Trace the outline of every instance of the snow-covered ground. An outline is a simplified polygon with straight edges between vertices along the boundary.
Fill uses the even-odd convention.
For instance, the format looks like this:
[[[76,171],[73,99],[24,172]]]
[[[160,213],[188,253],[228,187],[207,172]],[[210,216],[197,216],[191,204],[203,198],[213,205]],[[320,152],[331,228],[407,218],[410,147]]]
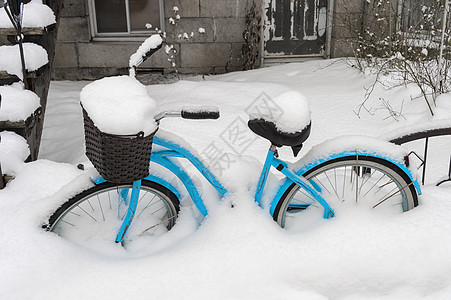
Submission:
[[[177,225],[166,235],[151,243],[143,242],[125,250],[119,247],[105,255],[72,244],[53,234],[41,231],[40,226],[61,203],[90,184],[88,174],[77,169],[77,163],[89,164],[83,153],[83,135],[79,91],[89,82],[52,82],[50,92],[40,157],[37,162],[13,165],[16,177],[0,194],[0,291],[3,299],[338,299],[451,299],[451,209],[451,187],[433,187],[436,181],[447,175],[451,142],[450,137],[431,139],[431,159],[419,207],[400,215],[369,214],[357,207],[349,207],[329,221],[320,220],[303,229],[282,230],[265,211],[255,205],[247,187],[258,175],[248,176],[256,161],[263,161],[269,144],[264,139],[255,137],[242,125],[248,121],[246,110],[289,91],[300,91],[311,103],[312,132],[299,155],[303,155],[317,143],[346,134],[387,137],[404,127],[446,122],[451,118],[451,96],[445,95],[439,100],[436,119],[428,117],[425,103],[420,99],[411,101],[409,96],[417,91],[412,86],[386,90],[378,86],[369,103],[374,107],[381,107],[380,97],[388,101],[395,110],[403,108],[401,120],[385,119],[389,112],[384,109],[376,110],[375,115],[362,114],[360,118],[354,113],[373,77],[364,75],[340,61],[318,61],[298,64],[290,64],[255,70],[178,82],[174,84],[148,86],[148,92],[162,110],[179,108],[183,106],[219,106],[221,119],[196,121],[179,119],[164,119],[159,126],[164,130],[179,135],[205,159],[212,150],[244,155],[243,164],[233,167],[227,179],[237,190],[215,205],[209,205],[209,217],[200,221],[188,199],[183,207]],[[281,158],[295,163],[290,149],[281,149]],[[408,149],[421,149],[421,143],[412,143]],[[243,134],[238,137],[230,132]]]

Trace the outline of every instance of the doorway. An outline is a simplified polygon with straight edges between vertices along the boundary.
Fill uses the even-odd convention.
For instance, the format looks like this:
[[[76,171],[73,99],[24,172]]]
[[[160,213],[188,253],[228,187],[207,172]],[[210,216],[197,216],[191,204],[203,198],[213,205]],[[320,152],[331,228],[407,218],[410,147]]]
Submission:
[[[326,37],[327,15],[327,0],[265,0],[264,7],[264,58],[325,56],[326,52]]]

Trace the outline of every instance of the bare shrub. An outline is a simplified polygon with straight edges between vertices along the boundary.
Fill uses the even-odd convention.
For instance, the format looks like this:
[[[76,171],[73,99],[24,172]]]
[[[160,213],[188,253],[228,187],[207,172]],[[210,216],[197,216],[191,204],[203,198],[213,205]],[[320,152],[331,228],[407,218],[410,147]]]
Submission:
[[[394,80],[393,86],[408,84],[412,83],[419,87],[422,97],[427,104],[430,113],[434,116],[434,109],[435,99],[438,94],[451,92],[451,15],[445,13],[445,0],[365,0],[363,19],[360,24],[353,21],[348,17],[342,17],[341,22],[353,35],[351,41],[357,67],[362,71],[367,68],[371,68],[376,75],[375,85],[381,83],[381,77],[390,74]],[[370,111],[365,105],[374,88],[374,85],[368,89],[364,100],[358,109],[357,114],[363,110]],[[447,14],[447,19],[443,22]]]

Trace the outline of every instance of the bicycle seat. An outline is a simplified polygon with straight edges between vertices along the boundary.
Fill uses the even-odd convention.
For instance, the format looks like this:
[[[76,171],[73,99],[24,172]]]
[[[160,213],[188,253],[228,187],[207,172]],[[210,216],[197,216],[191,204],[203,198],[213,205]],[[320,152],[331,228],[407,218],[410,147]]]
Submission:
[[[248,127],[256,134],[268,140],[273,144],[278,147],[287,146],[291,146],[293,151],[294,156],[297,156],[302,147],[302,143],[309,137],[311,129],[311,123],[308,124],[302,131],[293,133],[287,133],[279,131],[274,123],[267,121],[263,119],[253,119],[248,121]]]

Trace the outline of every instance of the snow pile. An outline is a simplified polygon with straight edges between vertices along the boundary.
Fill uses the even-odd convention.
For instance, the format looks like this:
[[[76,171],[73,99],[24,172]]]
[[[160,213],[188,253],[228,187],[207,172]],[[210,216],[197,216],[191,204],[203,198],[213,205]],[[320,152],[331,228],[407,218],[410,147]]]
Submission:
[[[162,40],[161,35],[157,34],[151,36],[145,40],[135,53],[131,55],[129,62],[130,70],[130,76],[135,76],[135,72],[134,68],[138,65],[143,62],[143,60],[147,58],[147,53],[152,50],[157,48],[162,44]]]
[[[418,112],[419,108],[411,104],[412,107],[409,112],[404,115],[408,116],[407,120],[402,120],[398,126],[380,136],[382,138],[386,140],[392,140],[401,137],[407,136],[416,133],[447,128],[451,128],[451,94],[441,94],[437,97],[434,108],[434,116],[425,115]]]
[[[17,170],[24,164],[24,162],[30,154],[29,148],[26,140],[22,137],[13,132],[6,131],[2,131],[0,134],[1,139],[0,144],[0,153],[2,172],[5,174],[16,174]]]
[[[15,75],[22,80],[23,78],[20,55],[19,45],[12,46],[0,46],[0,71],[6,71],[8,74]],[[31,72],[36,70],[48,63],[48,56],[46,50],[42,47],[33,43],[24,43],[23,46],[24,52],[25,64],[27,71]]]
[[[451,124],[451,93],[447,93],[449,94],[443,94],[438,96],[436,100],[436,107],[435,112],[434,121],[443,120],[448,120]]]
[[[146,87],[133,77],[127,76],[116,76],[104,78],[96,81],[84,87],[80,94],[80,100],[84,108],[99,130],[106,133],[121,135],[136,134],[142,130],[146,136],[152,133],[158,128],[154,118],[156,111],[156,105],[154,100],[148,96]]]
[[[46,5],[42,4],[42,0],[32,0],[32,1],[24,5],[23,12],[23,18],[22,27],[39,28],[43,28],[52,24],[56,23],[54,12]],[[5,10],[2,7],[0,10],[0,28],[14,28]]]
[[[282,132],[289,133],[294,133],[302,131],[310,122],[310,109],[308,100],[300,93],[296,91],[289,91],[271,100],[273,101],[274,109],[268,109],[256,106],[250,111],[249,118],[250,120],[257,119],[262,119],[274,123],[277,129]]]
[[[40,100],[38,96],[33,92],[28,90],[24,90],[22,83],[15,83],[11,85],[0,86],[1,103],[0,108],[0,121],[10,121],[14,122],[17,121],[26,120],[29,116],[33,114],[36,109],[40,106]]]
[[[316,224],[281,230],[268,214],[253,202],[252,192],[245,189],[252,164],[234,165],[228,171],[242,182],[239,191],[227,196],[220,202],[209,197],[204,188],[203,197],[217,205],[207,206],[210,215],[202,221],[193,216],[196,210],[184,202],[176,226],[167,234],[155,240],[137,239],[125,247],[111,242],[110,248],[116,247],[116,254],[104,255],[78,246],[50,233],[41,232],[40,226],[52,212],[71,196],[90,186],[89,178],[74,166],[41,160],[25,165],[19,174],[0,194],[0,261],[4,275],[0,281],[0,289],[5,299],[49,299],[48,282],[52,282],[52,295],[64,295],[65,299],[115,299],[134,298],[195,299],[307,299],[367,300],[384,299],[449,299],[451,294],[451,240],[446,238],[451,230],[449,187],[425,186],[417,209],[398,215],[369,214],[358,205],[336,208],[337,216],[329,220],[318,219]],[[182,81],[175,84],[149,86],[148,90],[162,108],[178,108],[184,105],[215,105],[221,109],[220,120],[191,121],[179,118],[163,119],[160,125],[166,130],[191,144],[201,156],[213,148],[220,153],[234,151],[254,156],[260,163],[264,160],[269,144],[256,136],[238,118],[247,119],[246,110],[262,92],[273,98],[289,90],[298,90],[310,100],[313,124],[312,133],[301,151],[301,156],[314,145],[341,135],[367,134],[376,136],[386,132],[389,121],[365,115],[358,119],[353,110],[365,96],[365,88],[374,81],[340,61],[324,61],[282,65],[245,72],[236,72],[192,82]],[[77,95],[82,85],[78,82],[53,82],[49,97],[47,121],[52,120],[43,131],[49,138],[45,142],[55,153],[40,151],[41,158],[55,158],[76,163],[84,144],[74,142],[75,126],[82,137],[81,114]],[[430,157],[430,162],[445,157],[443,166],[447,175],[450,144],[446,144]],[[404,90],[400,88],[377,92],[377,96],[396,101]],[[288,146],[278,149],[282,159],[294,159]],[[136,278],[132,289],[123,285],[124,278]],[[438,175],[440,168],[428,167],[431,172]],[[424,112],[424,102],[417,101]],[[349,145],[342,144],[341,149],[349,149]],[[368,142],[358,138],[360,145]]]

